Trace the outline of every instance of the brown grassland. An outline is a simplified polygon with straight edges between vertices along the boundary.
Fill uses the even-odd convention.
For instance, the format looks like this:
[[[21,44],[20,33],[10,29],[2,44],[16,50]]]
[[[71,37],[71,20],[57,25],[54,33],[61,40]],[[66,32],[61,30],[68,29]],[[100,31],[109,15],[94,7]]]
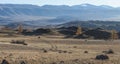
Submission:
[[[23,62],[27,64],[120,64],[120,40],[108,41],[110,40],[93,40],[75,39],[65,39],[61,36],[41,36],[41,38],[38,38],[38,36],[20,36],[18,37],[0,37],[0,61],[1,63],[3,59],[5,59],[11,64],[22,64],[22,62]],[[114,52],[114,54],[106,54],[110,57],[109,58],[108,60],[97,60],[95,59],[96,55],[103,54],[102,51],[105,51],[110,49],[112,49]],[[25,40],[25,42],[29,45],[15,44],[10,44],[11,40]],[[87,51],[87,53],[84,52]]]

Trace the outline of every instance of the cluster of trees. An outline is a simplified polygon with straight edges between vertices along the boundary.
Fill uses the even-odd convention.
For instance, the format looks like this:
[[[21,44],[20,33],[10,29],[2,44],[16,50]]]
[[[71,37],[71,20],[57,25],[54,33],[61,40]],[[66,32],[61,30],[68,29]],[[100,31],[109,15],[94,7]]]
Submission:
[[[119,33],[115,30],[104,30],[100,28],[88,30],[84,32],[83,32],[81,27],[81,30],[79,26],[76,32],[76,35],[78,35],[74,38],[86,38],[93,37],[95,39],[118,39],[119,37]]]

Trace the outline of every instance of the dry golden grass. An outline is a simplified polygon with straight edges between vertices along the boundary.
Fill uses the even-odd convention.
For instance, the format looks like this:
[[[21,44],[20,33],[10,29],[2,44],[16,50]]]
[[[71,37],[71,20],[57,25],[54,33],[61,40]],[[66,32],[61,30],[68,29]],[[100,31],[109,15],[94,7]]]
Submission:
[[[7,61],[11,64],[21,64],[19,63],[23,61],[26,62],[28,64],[89,64],[120,64],[120,46],[120,40],[111,41],[99,40],[88,40],[74,39],[64,39],[59,37],[57,38],[53,37],[45,36],[41,36],[40,40],[39,38],[38,40],[37,36],[20,36],[18,37],[0,37],[0,61],[1,63],[3,59],[9,60]],[[99,60],[95,60],[96,55],[103,54],[102,51],[108,50],[111,49],[116,53],[112,54],[108,54],[108,55],[110,58],[109,60],[105,60],[103,61]],[[24,41],[28,44],[27,46],[18,44],[10,44],[11,39],[12,40],[26,40]],[[88,51],[88,53],[84,53],[84,51]],[[48,52],[43,52],[46,51]]]

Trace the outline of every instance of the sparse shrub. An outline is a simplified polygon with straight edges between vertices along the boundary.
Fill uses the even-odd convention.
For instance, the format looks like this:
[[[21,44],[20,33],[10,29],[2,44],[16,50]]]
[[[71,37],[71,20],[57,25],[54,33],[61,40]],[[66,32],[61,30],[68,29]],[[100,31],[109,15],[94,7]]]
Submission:
[[[44,49],[43,52],[45,53],[49,52],[48,51]]]
[[[107,50],[109,51],[103,51],[103,53],[108,54],[114,54],[114,51],[111,49]]]
[[[73,60],[74,62],[79,61],[79,59],[75,59]]]
[[[43,48],[44,49],[40,49],[44,52],[42,53],[47,53],[49,51],[47,50]]]
[[[84,53],[88,53],[88,51],[84,51]]]
[[[73,52],[68,52],[70,54]]]
[[[62,50],[59,50],[58,53],[62,53]]]
[[[50,63],[53,64],[58,64],[56,62],[52,62],[54,63]]]
[[[14,55],[12,53],[8,55],[10,56],[10,57]]]
[[[114,54],[114,51],[111,49],[109,49],[108,52],[108,54]]]
[[[3,59],[1,64],[9,64],[9,62],[7,60]]]
[[[63,51],[63,53],[67,53],[67,51]]]
[[[100,55],[97,55],[95,59],[100,60],[108,60],[110,58],[106,55],[102,55],[104,54]]]
[[[14,36],[13,33],[8,33],[8,36]]]
[[[14,44],[20,44],[27,45],[27,43],[25,43],[25,40],[12,40],[11,43]]]
[[[62,50],[58,50],[58,53],[73,53],[71,52],[64,51]]]
[[[77,46],[73,46],[73,48],[77,48]]]
[[[55,45],[51,44],[51,47],[52,51],[58,51],[58,47]]]
[[[39,35],[38,39],[42,38],[40,37]]]
[[[64,61],[60,61],[60,63],[58,64],[64,64]]]
[[[25,61],[21,61],[20,64],[26,64],[26,62]]]
[[[85,39],[85,43],[86,42],[89,40]]]

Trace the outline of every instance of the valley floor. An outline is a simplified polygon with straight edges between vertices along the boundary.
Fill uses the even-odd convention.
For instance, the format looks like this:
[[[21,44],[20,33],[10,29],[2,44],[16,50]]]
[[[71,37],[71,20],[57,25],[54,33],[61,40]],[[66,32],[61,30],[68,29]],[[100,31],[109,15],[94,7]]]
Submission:
[[[38,36],[22,36],[18,37],[0,37],[0,64],[4,58],[5,59],[11,64],[20,64],[24,63],[29,64],[120,64],[120,40],[116,40],[112,41],[108,40],[93,40],[75,39],[65,39],[61,36],[41,36],[41,38],[38,38]],[[105,51],[110,49],[112,49],[114,52],[114,54],[106,54],[108,55],[110,59],[108,60],[97,60],[95,59],[96,55],[103,54],[102,51]],[[11,40],[25,40],[25,42],[29,45],[14,44],[10,44]],[[88,51],[86,54],[85,51]]]

